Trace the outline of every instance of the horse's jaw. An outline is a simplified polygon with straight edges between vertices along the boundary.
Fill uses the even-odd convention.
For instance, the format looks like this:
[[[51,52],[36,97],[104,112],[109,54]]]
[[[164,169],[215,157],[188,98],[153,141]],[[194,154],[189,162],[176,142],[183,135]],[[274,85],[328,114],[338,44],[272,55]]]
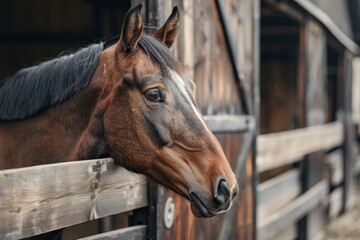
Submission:
[[[158,150],[157,155],[158,159],[151,165],[156,168],[154,177],[152,176],[156,181],[185,198],[190,202],[190,208],[193,214],[197,217],[209,218],[225,212],[229,210],[234,199],[231,197],[225,202],[221,204],[217,203],[215,198],[214,185],[215,181],[207,182],[207,176],[211,171],[211,165],[202,164],[197,166],[196,162],[205,161],[203,152],[201,149],[194,147],[189,147],[174,140],[173,144],[165,146]],[[209,179],[214,179],[214,177],[210,177]],[[204,175],[207,171],[208,174]],[[165,180],[165,175],[167,176]]]

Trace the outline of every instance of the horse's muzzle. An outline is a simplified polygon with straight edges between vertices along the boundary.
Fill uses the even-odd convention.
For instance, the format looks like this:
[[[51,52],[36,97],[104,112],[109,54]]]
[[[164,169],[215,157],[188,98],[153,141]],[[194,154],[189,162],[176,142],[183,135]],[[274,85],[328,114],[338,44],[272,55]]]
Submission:
[[[238,188],[237,184],[232,192],[227,180],[220,178],[215,181],[214,186],[213,196],[211,199],[205,198],[199,193],[194,191],[190,192],[190,197],[192,210],[195,215],[199,217],[205,217],[207,218],[212,217],[220,213],[226,212],[231,206],[233,200],[238,192]]]
[[[210,212],[209,211],[205,205],[200,199],[193,191],[191,194],[190,192],[190,199],[194,205],[196,209],[192,209],[194,214],[197,215],[199,216],[197,217],[204,217],[208,218],[213,216],[216,215]]]

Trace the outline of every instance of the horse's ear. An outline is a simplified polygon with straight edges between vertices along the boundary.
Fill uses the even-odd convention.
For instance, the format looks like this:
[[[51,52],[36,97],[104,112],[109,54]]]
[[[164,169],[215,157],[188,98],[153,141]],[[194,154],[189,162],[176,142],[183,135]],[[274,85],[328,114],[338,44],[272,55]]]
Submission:
[[[170,48],[173,44],[176,38],[179,28],[180,24],[180,20],[178,8],[175,6],[171,14],[163,26],[158,29],[154,34],[153,36],[158,39],[162,41]]]
[[[143,21],[142,21],[140,13],[142,6],[141,4],[138,4],[127,12],[123,23],[121,37],[120,36],[120,41],[119,43],[124,51],[132,51],[136,46],[141,36],[143,29]]]

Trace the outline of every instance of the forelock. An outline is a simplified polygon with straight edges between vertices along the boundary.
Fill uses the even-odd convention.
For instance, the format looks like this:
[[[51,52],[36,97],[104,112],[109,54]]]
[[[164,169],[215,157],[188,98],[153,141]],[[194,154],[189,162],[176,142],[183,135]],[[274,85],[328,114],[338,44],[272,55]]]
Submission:
[[[182,66],[171,51],[170,50],[164,43],[158,40],[157,39],[146,34],[143,34],[138,43],[140,48],[144,51],[147,55],[159,68],[163,74],[168,74],[168,70],[169,68],[174,71],[178,73],[179,75],[183,75],[183,68]]]

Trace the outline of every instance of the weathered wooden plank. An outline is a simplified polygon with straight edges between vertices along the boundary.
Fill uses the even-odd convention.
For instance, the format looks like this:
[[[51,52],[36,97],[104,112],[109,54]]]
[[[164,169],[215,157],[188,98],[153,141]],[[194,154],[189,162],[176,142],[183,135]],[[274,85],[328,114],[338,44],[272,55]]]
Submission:
[[[116,239],[137,240],[145,240],[146,238],[146,226],[144,225],[139,225],[141,226],[137,226],[129,227],[125,228],[107,232],[105,233],[94,235],[87,237],[79,239],[80,240],[109,240]]]
[[[195,53],[194,48],[195,50],[194,38],[188,36],[193,36],[195,27],[194,26],[194,12],[193,1],[186,0],[182,0],[184,1],[181,1],[183,5],[183,15],[181,34],[178,34],[182,37],[182,41],[183,47],[182,45],[183,52],[179,53],[179,55],[182,55],[183,63],[187,74],[190,78],[194,79],[194,57]]]
[[[305,78],[305,103],[304,107],[305,119],[305,126],[317,126],[326,122],[329,117],[326,110],[328,105],[327,102],[328,100],[326,88],[326,83],[328,80],[326,74],[326,66],[327,62],[326,55],[326,35],[324,31],[317,22],[310,20],[305,20],[305,61],[306,65]],[[323,161],[325,157],[324,151],[319,152],[313,152],[307,155],[303,163],[302,172],[303,176],[307,176],[302,179],[302,189],[304,193],[309,190],[323,179],[324,166]],[[322,205],[307,214],[307,216],[301,219],[298,224],[299,230],[299,239],[316,239],[316,237],[325,227],[325,209]],[[317,140],[324,141],[319,139]]]
[[[299,197],[294,200],[283,208],[268,217],[264,219],[259,219],[259,222],[257,230],[257,236],[259,240],[268,239],[273,239],[276,235],[295,223],[298,220],[321,203],[327,194],[328,188],[326,181],[327,180],[323,180]]]
[[[329,218],[331,219],[335,219],[340,213],[342,208],[343,192],[343,188],[341,187],[339,187],[330,194],[329,199]]]
[[[357,124],[357,128],[356,135],[359,136],[360,134],[360,126],[359,128],[360,122],[360,59],[359,57],[355,57],[354,59],[353,57],[352,78],[353,83],[352,92],[352,118],[353,122]]]
[[[247,131],[253,126],[254,122],[253,118],[248,116],[240,115],[209,115],[204,117],[208,125],[212,132],[217,133],[238,132],[242,132]]]
[[[283,231],[278,233],[272,240],[290,240],[297,239],[298,235],[297,230],[297,226],[298,225],[294,224],[290,226],[289,226],[284,230]]]
[[[354,153],[354,141],[356,138],[354,125],[351,118],[352,110],[351,102],[352,100],[351,91],[352,93],[352,62],[353,54],[347,51],[345,51],[342,57],[343,61],[344,90],[344,116],[343,120],[345,124],[344,133],[345,138],[344,145],[344,182],[343,180],[344,188],[344,202],[343,211],[350,209],[354,202],[356,189],[356,185],[353,172],[355,166],[354,163],[355,158]]]
[[[133,173],[115,165],[112,159],[99,159],[37,166],[33,167],[0,171],[0,239],[10,239],[26,237],[42,233],[98,218],[146,206],[147,202],[147,182],[145,176]]]
[[[300,172],[299,169],[293,169],[282,174],[276,177],[261,184],[257,188],[257,219],[263,219],[267,217],[280,209],[297,197],[301,192]]]
[[[355,175],[360,175],[360,155],[356,157],[355,165],[354,169],[355,173]]]
[[[344,47],[356,55],[359,54],[360,50],[358,45],[341,30],[327,14],[313,3],[311,1],[303,0],[294,0],[294,3],[295,2],[323,24],[324,24],[327,29],[334,35],[337,40],[344,45]]]
[[[193,8],[193,18],[195,23],[198,23],[193,25],[194,29],[194,50],[195,54],[194,59],[194,80],[197,86],[196,93],[196,98],[200,109],[203,114],[213,114],[212,91],[212,81],[211,83],[212,75],[212,70],[211,56],[212,52],[211,43],[213,41],[212,37],[213,25],[213,20],[211,11],[209,11],[210,3],[202,0],[195,0],[191,8]],[[189,3],[189,0],[185,1]],[[194,6],[198,6],[195,9]],[[183,9],[187,12],[188,10]]]
[[[343,181],[343,172],[344,174],[343,166],[343,157],[342,150],[337,150],[331,153],[326,156],[326,161],[329,167],[330,174],[329,175],[331,184],[335,186],[339,184]]]
[[[333,122],[327,124],[303,128],[284,132],[261,135],[257,138],[257,163],[258,171],[261,172],[295,162],[307,154],[322,150],[329,149],[339,145],[343,142],[343,126],[341,122]]]

